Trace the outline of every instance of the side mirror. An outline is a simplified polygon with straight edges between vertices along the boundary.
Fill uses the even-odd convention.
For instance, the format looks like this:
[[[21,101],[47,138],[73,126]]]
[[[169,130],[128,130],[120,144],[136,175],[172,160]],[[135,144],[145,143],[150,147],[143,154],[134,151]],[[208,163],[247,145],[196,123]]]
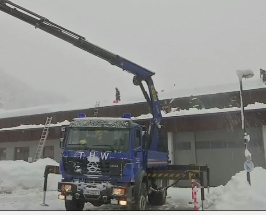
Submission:
[[[60,148],[63,149],[63,143],[64,139],[62,138],[61,137],[59,141],[60,143]]]
[[[145,149],[146,151],[147,143],[147,131],[144,131],[142,135],[142,145],[143,149]]]
[[[61,150],[64,146],[63,142],[64,144],[64,139],[66,128],[65,127],[61,127],[60,138],[59,140],[60,144],[60,146]]]

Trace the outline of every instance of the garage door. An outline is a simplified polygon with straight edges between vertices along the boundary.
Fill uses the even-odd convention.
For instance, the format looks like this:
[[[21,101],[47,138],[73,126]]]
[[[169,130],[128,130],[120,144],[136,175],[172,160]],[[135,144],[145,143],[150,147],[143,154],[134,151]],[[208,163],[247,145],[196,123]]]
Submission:
[[[244,151],[244,145],[243,141],[242,130],[238,129],[239,130],[228,130],[206,131],[196,132],[195,135],[196,143],[195,141],[197,162],[200,164],[207,164],[210,168],[210,181],[212,186],[225,185],[231,178],[234,175],[238,172],[243,170],[243,165],[245,160]],[[249,128],[248,132],[251,138],[249,145],[249,150],[252,154],[252,160],[256,166],[260,166],[265,167],[265,162],[264,153],[262,132],[261,128]]]
[[[194,137],[194,133],[192,132],[186,132],[182,133],[174,134],[173,144],[174,156],[174,164],[180,165],[184,165],[193,164],[196,162],[195,156]],[[181,181],[176,185],[179,187],[191,187],[191,182],[189,181]]]

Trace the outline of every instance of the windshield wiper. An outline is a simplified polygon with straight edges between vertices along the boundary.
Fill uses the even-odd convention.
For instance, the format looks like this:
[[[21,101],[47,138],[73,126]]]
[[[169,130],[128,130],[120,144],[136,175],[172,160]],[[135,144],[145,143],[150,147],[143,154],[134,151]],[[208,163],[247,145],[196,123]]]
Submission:
[[[106,144],[107,145],[102,144],[98,145],[98,144],[94,145],[91,146],[106,146],[110,148],[113,152],[116,151],[117,151],[117,149],[110,145]]]

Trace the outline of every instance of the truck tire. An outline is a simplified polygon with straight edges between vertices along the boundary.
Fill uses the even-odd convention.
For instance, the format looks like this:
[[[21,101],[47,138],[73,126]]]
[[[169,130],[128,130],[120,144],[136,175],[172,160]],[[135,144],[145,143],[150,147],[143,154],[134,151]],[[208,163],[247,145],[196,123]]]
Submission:
[[[82,211],[84,207],[85,204],[86,203],[79,200],[73,198],[72,200],[65,200],[65,207],[66,211]]]
[[[146,210],[147,200],[147,192],[146,183],[142,183],[140,188],[140,192],[139,190],[137,197],[136,195],[135,200],[136,202],[134,204],[130,204],[127,206],[127,210],[132,210],[130,211],[134,210],[139,211]]]
[[[160,191],[156,192],[156,191],[152,191],[148,196],[149,205],[150,204],[156,206],[160,206],[165,204],[166,203],[167,189]],[[159,189],[157,190],[163,189],[161,188],[167,187],[168,183],[168,181],[166,180],[161,180],[159,184],[160,187],[158,188],[158,185],[154,184],[153,187],[155,190]]]
[[[148,196],[149,205],[150,204],[156,206],[160,206],[165,204],[166,202],[166,190],[158,192],[152,191]]]

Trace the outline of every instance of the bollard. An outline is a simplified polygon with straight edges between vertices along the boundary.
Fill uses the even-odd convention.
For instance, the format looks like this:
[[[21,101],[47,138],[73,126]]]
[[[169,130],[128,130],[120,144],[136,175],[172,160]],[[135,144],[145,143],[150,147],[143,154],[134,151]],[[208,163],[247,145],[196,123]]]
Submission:
[[[197,185],[195,185],[193,189],[193,195],[194,199],[193,197],[194,203],[194,210],[198,210],[197,205]]]
[[[44,173],[44,177],[43,192],[43,203],[40,205],[45,206],[49,206],[49,205],[45,203],[46,195],[47,188],[48,176],[51,173],[56,174],[60,174],[60,171],[59,166],[47,165],[46,165]]]
[[[209,194],[210,184],[210,169],[211,168],[207,167],[207,191]]]
[[[192,178],[191,182],[192,194],[192,202],[194,198],[193,188],[194,188],[193,184],[194,186],[194,180]]]
[[[43,203],[40,205],[45,206],[49,206],[49,205],[45,203],[46,191],[44,191],[43,196]]]
[[[43,203],[40,205],[45,206],[49,206],[49,205],[45,203],[46,195],[47,187],[47,183],[48,175],[45,171],[44,178],[43,193]]]

